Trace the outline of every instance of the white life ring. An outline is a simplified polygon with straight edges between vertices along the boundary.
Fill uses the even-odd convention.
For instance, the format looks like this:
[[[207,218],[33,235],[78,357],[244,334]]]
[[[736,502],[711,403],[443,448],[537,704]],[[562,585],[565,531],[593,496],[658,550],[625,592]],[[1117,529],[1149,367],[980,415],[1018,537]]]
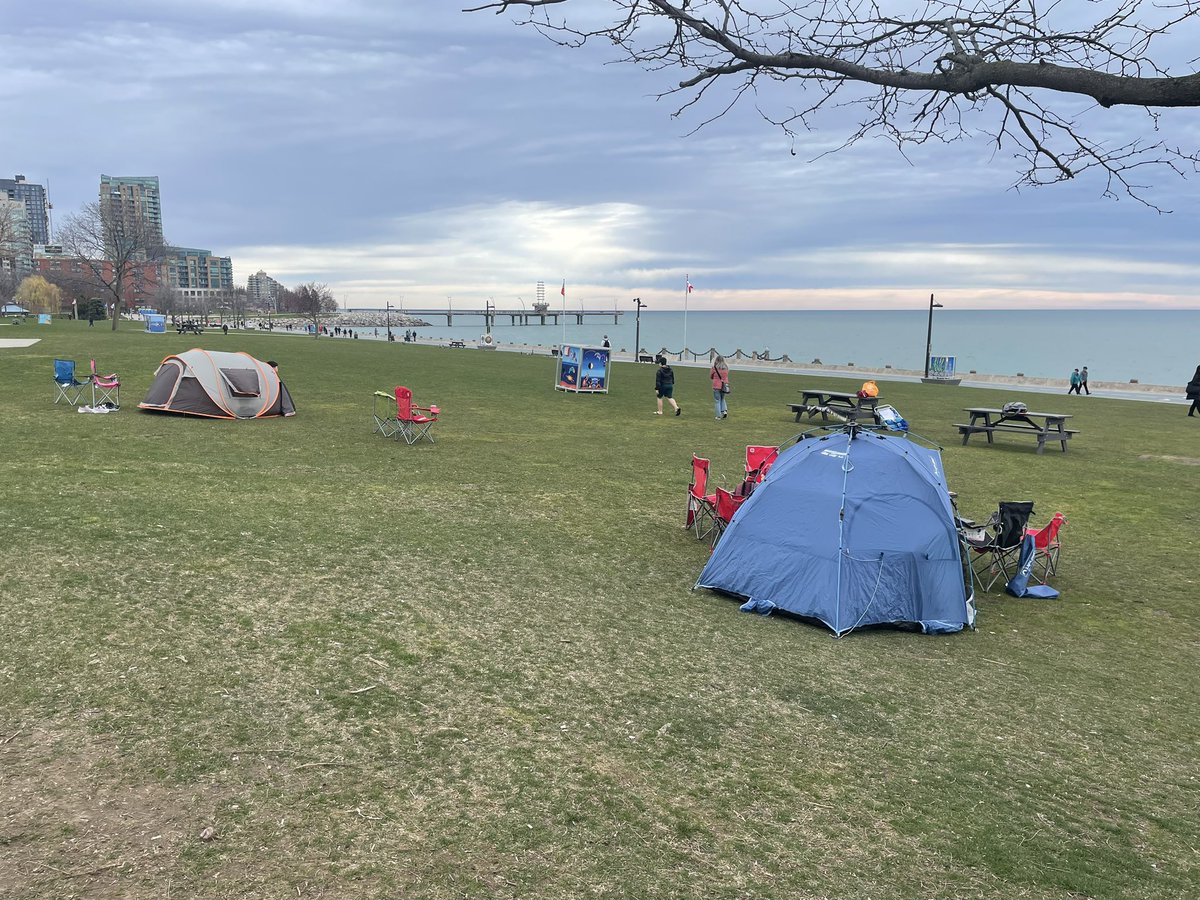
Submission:
[[[487,334],[482,336],[480,340],[481,344],[487,345],[491,346],[494,342],[494,338],[491,334]]]

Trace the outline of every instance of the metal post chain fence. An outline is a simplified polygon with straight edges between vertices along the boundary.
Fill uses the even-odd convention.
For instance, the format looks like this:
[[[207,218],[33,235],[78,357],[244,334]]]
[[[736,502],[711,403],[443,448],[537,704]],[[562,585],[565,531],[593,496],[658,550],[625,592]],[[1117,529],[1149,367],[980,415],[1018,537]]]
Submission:
[[[710,361],[718,355],[722,355],[728,360],[735,361],[746,360],[764,362],[776,362],[793,363],[787,353],[777,357],[771,357],[766,349],[761,352],[754,351],[746,352],[739,348],[730,353],[720,353],[714,348],[698,352],[685,347],[678,351],[673,351],[663,347],[654,355],[682,361],[699,361],[702,357]]]

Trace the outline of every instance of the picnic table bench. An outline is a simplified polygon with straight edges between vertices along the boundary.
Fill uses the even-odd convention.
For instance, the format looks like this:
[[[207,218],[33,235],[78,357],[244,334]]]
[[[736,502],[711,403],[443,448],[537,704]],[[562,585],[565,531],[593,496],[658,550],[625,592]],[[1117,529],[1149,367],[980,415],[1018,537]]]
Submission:
[[[465,348],[466,344],[463,340],[451,340],[448,344],[448,348]]]
[[[203,334],[203,329],[200,324],[193,322],[185,322],[177,324],[177,333],[180,334],[191,333],[199,335],[199,334]]]
[[[795,415],[795,421],[800,422],[803,415],[811,419],[820,413],[823,423],[828,423],[830,411],[853,421],[857,419],[860,413],[867,411],[873,414],[878,404],[882,402],[881,397],[859,397],[857,393],[832,391],[817,389],[801,389],[802,398],[799,404],[788,404],[789,408]]]
[[[970,415],[970,423],[955,423],[963,439],[963,445],[967,444],[972,435],[981,433],[986,435],[988,443],[992,445],[994,433],[1021,434],[1035,437],[1037,441],[1037,454],[1043,454],[1046,441],[1058,441],[1063,452],[1067,452],[1067,441],[1080,431],[1066,428],[1066,420],[1071,418],[1071,414],[1063,414],[1025,411],[1021,412],[1006,412],[1002,409],[988,408],[964,408]]]

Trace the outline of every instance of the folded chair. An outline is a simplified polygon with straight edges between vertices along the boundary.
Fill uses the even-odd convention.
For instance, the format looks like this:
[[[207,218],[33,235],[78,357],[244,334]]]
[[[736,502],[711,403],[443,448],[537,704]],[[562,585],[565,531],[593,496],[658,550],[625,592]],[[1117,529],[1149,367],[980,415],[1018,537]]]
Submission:
[[[79,380],[75,377],[76,371],[75,361],[55,358],[54,363],[54,380],[57,387],[57,391],[54,404],[64,401],[73,406],[79,405],[83,392],[83,388],[87,386],[88,382]]]
[[[412,401],[412,391],[406,387],[400,386],[395,388],[396,420],[398,435],[411,445],[423,438],[434,444],[435,442],[430,430],[437,421],[440,410],[436,405],[425,407],[415,406]]]
[[[746,497],[735,495],[717,486],[714,493],[713,518],[713,524],[711,540],[711,546],[715,547],[739,507]]]
[[[372,412],[374,423],[373,433],[377,432],[387,437],[397,434],[399,430],[395,412],[395,395],[376,390],[373,396]]]
[[[116,408],[120,407],[119,396],[120,381],[117,373],[105,374],[98,372],[95,359],[90,360],[91,373],[90,378],[93,408],[105,403],[109,403]]]
[[[972,552],[973,570],[984,591],[989,591],[999,581],[1006,583],[1016,574],[1022,545],[1034,505],[1032,501],[1000,502],[997,512],[982,527],[966,530],[963,534],[963,540]]]
[[[710,536],[715,527],[715,512],[716,494],[707,494],[710,464],[708,459],[698,457],[693,453],[692,462],[692,481],[688,488],[685,527],[694,531],[698,539],[702,540]]]
[[[746,456],[745,467],[747,480],[756,483],[761,482],[778,456],[780,448],[773,446],[758,446],[752,445],[746,447]]]
[[[1059,532],[1063,526],[1069,524],[1064,514],[1056,511],[1049,523],[1040,529],[1029,528],[1026,533],[1034,538],[1035,554],[1033,571],[1041,583],[1046,583],[1051,576],[1056,576],[1060,550]]]

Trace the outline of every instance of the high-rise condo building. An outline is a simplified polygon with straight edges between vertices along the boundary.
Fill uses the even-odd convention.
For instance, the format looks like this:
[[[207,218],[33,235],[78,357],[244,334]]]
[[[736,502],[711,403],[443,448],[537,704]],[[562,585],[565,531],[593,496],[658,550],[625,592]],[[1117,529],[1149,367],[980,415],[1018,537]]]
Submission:
[[[247,293],[249,302],[257,308],[277,309],[278,300],[284,289],[282,284],[268,275],[262,269],[247,278]]]
[[[101,213],[108,221],[112,216],[122,223],[125,229],[137,228],[146,245],[161,245],[163,241],[163,231],[159,184],[158,176],[110,176],[102,174],[99,192]],[[110,256],[115,254],[110,249]]]
[[[49,229],[47,192],[43,185],[28,182],[23,175],[17,175],[12,179],[0,179],[0,198],[6,197],[11,200],[18,200],[24,203],[30,238],[33,244],[45,244],[49,242]]]
[[[233,287],[232,265],[229,257],[214,256],[210,250],[169,246],[165,250],[164,264],[167,271],[167,283],[183,297],[192,298],[219,297],[228,293]]]
[[[24,201],[12,199],[0,191],[0,272],[20,280],[33,271],[33,243],[30,237],[30,230]]]

